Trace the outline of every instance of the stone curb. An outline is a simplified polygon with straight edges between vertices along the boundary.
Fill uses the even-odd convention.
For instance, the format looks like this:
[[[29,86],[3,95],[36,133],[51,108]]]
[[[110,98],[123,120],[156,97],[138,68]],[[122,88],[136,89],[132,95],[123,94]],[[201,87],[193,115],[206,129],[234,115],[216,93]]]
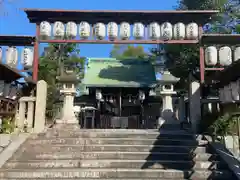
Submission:
[[[0,168],[5,164],[8,159],[12,157],[12,156],[17,150],[20,146],[20,145],[24,143],[26,139],[30,136],[30,134],[24,133],[25,134],[14,135],[11,137],[11,141],[9,145],[5,148],[4,149],[0,154]]]
[[[238,180],[240,180],[240,162],[232,155],[230,151],[226,149],[226,147],[222,144],[218,142],[213,142],[211,137],[209,136],[205,136],[208,142],[209,140],[209,145],[213,148],[223,161],[227,164],[229,168]]]

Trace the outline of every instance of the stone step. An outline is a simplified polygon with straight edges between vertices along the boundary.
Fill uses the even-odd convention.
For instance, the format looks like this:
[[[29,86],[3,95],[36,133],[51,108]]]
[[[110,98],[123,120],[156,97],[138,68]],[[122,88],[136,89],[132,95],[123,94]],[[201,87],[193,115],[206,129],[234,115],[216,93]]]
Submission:
[[[149,131],[132,131],[134,132],[128,131],[119,131],[101,132],[87,131],[81,130],[77,131],[63,130],[51,130],[45,133],[39,134],[35,137],[45,137],[49,138],[54,137],[69,137],[88,138],[134,138],[138,138],[142,139],[146,138],[147,139],[166,138],[171,139],[175,138],[182,139],[192,139],[196,137],[192,134],[187,133],[183,131],[163,131],[159,132]]]
[[[107,180],[155,180],[159,180],[159,178],[136,178],[138,179],[134,178],[107,178]],[[71,179],[78,180],[106,180],[105,178],[57,178],[59,180],[73,180]],[[31,180],[56,180],[56,178],[41,178],[42,179],[36,178],[31,178]],[[22,178],[20,178],[22,179],[18,178],[1,178],[1,180],[26,180]],[[166,178],[168,179],[160,179],[163,180],[175,180],[177,179],[172,179]],[[206,180],[204,179],[194,178],[194,180]],[[188,178],[189,179],[179,179],[178,177],[178,180],[192,180]],[[219,180],[216,178],[211,178],[211,180]]]
[[[170,169],[166,170],[158,169],[105,169],[66,169],[61,168],[59,169],[44,169],[24,170],[26,169],[2,170],[0,172],[0,178],[22,178],[26,179],[37,178],[57,178],[55,179],[62,178],[105,178],[105,179],[112,178],[148,178],[146,179],[156,178],[185,179],[190,178],[192,179],[197,178],[201,178],[208,179],[212,177],[220,179],[224,178],[233,179],[232,174],[228,171],[209,171],[203,170],[205,171],[197,170],[199,171],[183,170],[185,171],[179,170],[174,170]]]
[[[50,128],[47,130],[48,132],[52,131],[65,132],[69,131],[82,133],[86,132],[87,133],[105,133],[109,134],[113,133],[122,134],[147,134],[152,133],[159,134],[160,132],[162,133],[166,133],[171,132],[183,134],[188,134],[190,133],[182,129],[178,128],[173,130],[165,129],[128,129],[81,129],[79,126],[75,127],[71,126],[73,125],[66,125],[66,124],[64,125],[57,125],[52,128]]]
[[[182,160],[186,161],[190,160],[207,161],[211,161],[218,160],[218,156],[206,153],[202,154],[184,153],[156,152],[121,152],[107,151],[104,151],[100,152],[70,152],[66,153],[62,152],[48,153],[22,152],[24,153],[19,152],[15,153],[12,157],[11,160],[17,161],[36,160],[43,160],[64,159],[82,159],[86,160],[103,159],[118,159],[137,160],[144,160],[142,159],[149,160],[175,160],[177,161]]]
[[[102,151],[112,151],[133,152],[173,152],[186,153],[190,152],[199,153],[207,153],[211,152],[211,149],[206,146],[197,146],[199,147],[191,146],[187,146],[159,145],[121,145],[107,144],[103,144],[101,145],[97,144],[95,145],[86,145],[82,146],[78,145],[70,145],[72,146],[66,145],[53,145],[45,147],[40,145],[30,146],[27,145],[21,148],[21,152],[28,152],[30,153],[34,151],[34,152],[39,153],[37,152],[48,153],[61,152],[65,153],[72,152],[81,152]]]
[[[71,145],[77,145],[75,144],[81,145],[100,144],[107,144],[126,145],[178,145],[193,146],[204,145],[208,144],[208,142],[203,140],[198,141],[194,140],[174,139],[142,139],[134,138],[136,139],[128,138],[92,138],[94,139],[86,138],[53,138],[49,139],[41,138],[43,139],[37,138],[39,139],[31,139],[27,140],[27,143],[33,145],[40,145],[38,144],[45,145],[47,144],[50,145],[64,144]]]
[[[201,161],[193,162],[195,161],[177,161],[173,160],[171,161],[143,160],[116,160],[108,159],[106,160],[50,160],[42,161],[40,160],[20,162],[15,162],[11,161],[6,163],[3,167],[4,168],[30,169],[33,168],[33,169],[38,168],[125,168],[148,169],[176,169],[180,170],[201,169],[212,170],[221,169],[225,169],[227,168],[226,164],[223,163],[218,161],[213,162]]]
[[[138,179],[134,178],[107,178],[107,180],[159,180],[159,178],[136,178]],[[106,178],[57,178],[57,180],[73,180],[71,179],[78,180],[106,180]],[[27,178],[1,178],[1,180],[20,180],[18,179],[22,180],[29,179]],[[36,178],[32,178],[29,180],[56,180],[56,178],[40,178],[42,179]],[[175,180],[177,179],[172,179],[166,178],[168,179],[160,179],[163,180]],[[206,180],[204,179],[194,178],[194,180]],[[189,179],[179,179],[178,177],[178,180],[192,180],[188,178]],[[219,180],[216,178],[211,178],[211,180]]]
[[[176,122],[178,123],[166,123],[162,124],[159,128],[151,129],[146,129],[148,130],[157,130],[155,131],[164,130],[182,130],[181,127],[180,122]],[[57,125],[53,126],[53,129],[63,129],[66,128],[64,129],[76,130],[74,131],[78,130],[82,130],[79,125],[71,125],[55,124]],[[145,130],[145,129],[126,129],[130,131],[133,130],[131,131]],[[113,130],[111,129],[99,129],[102,130]],[[127,130],[125,129],[121,129],[122,131]],[[93,129],[96,130],[100,130],[98,129]],[[115,130],[117,129],[112,129]]]

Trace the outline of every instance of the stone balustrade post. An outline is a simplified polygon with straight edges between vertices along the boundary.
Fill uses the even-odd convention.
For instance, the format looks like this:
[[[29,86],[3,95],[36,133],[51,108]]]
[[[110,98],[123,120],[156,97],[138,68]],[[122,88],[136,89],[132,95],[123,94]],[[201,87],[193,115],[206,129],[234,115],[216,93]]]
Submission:
[[[18,131],[23,131],[24,127],[25,116],[26,110],[26,102],[22,100],[24,99],[20,98],[19,103],[19,120],[18,118],[17,125]]]
[[[27,116],[27,131],[30,132],[33,130],[34,116],[34,101],[28,101],[28,105]]]

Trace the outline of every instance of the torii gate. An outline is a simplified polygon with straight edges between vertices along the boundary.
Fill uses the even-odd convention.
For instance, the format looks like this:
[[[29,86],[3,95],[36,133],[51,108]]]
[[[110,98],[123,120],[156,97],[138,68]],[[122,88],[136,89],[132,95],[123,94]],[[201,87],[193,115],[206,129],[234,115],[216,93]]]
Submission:
[[[43,9],[24,9],[30,22],[36,24],[36,40],[34,46],[34,51],[33,78],[36,82],[37,78],[38,70],[39,43],[78,43],[101,44],[197,44],[201,38],[203,30],[202,28],[205,23],[209,20],[211,16],[212,16],[219,12],[216,10],[210,10],[188,11],[155,11],[133,10],[80,10],[65,10]],[[47,40],[40,40],[40,23],[43,21],[47,21],[51,23],[58,21],[65,23],[72,21],[76,23],[80,23],[81,21],[85,21],[92,25],[98,22],[106,23],[111,22],[115,22],[119,24],[124,21],[132,24],[138,22],[142,22],[145,26],[152,22],[162,23],[167,21],[173,24],[180,22],[187,24],[193,22],[197,23],[199,27],[198,39],[192,40],[185,39],[183,40],[170,40],[166,41],[162,40],[152,40],[148,39],[138,40],[121,40],[117,39],[113,41],[107,40],[97,40],[92,37],[88,39],[84,40],[80,39],[62,40],[51,39]],[[200,47],[200,63],[203,59],[203,53]]]
[[[43,9],[24,9],[30,22],[36,24],[36,40],[34,44],[34,51],[33,74],[33,80],[37,80],[38,69],[39,47],[39,43],[73,43],[104,44],[197,44],[201,42],[202,35],[203,31],[203,25],[209,21],[210,17],[218,13],[218,10],[209,10],[187,11],[155,11],[133,10],[120,10],[116,11],[110,10],[65,10]],[[100,22],[104,24],[111,22],[113,22],[118,25],[123,22],[127,22],[132,25],[135,23],[141,22],[145,29],[150,23],[155,22],[161,24],[166,24],[166,22],[173,24],[179,23],[188,24],[194,22],[198,28],[190,31],[194,31],[195,35],[197,34],[197,37],[193,38],[189,38],[177,39],[171,38],[167,40],[158,38],[153,40],[146,36],[141,39],[132,39],[132,38],[123,40],[118,38],[113,40],[105,39],[100,40],[95,38],[91,36],[87,39],[81,39],[77,38],[71,39],[51,39],[44,40],[40,38],[40,25],[42,21],[46,21],[49,23],[54,23],[58,21],[62,23],[74,22],[74,23],[78,24],[83,21],[88,22],[93,28],[95,24]],[[203,49],[201,46],[199,55],[201,76],[201,81],[203,84],[204,76],[204,54]],[[95,34],[92,30],[91,35]],[[185,34],[185,27],[184,32]]]

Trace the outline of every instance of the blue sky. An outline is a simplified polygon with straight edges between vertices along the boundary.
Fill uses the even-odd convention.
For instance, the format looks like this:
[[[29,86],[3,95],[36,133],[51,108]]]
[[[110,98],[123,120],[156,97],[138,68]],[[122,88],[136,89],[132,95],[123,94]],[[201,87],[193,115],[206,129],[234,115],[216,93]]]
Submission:
[[[69,1],[62,0],[58,1],[54,0],[7,0],[14,2],[12,6],[7,4],[6,9],[10,14],[4,16],[0,13],[0,34],[5,34],[16,35],[14,34],[23,35],[35,35],[35,25],[29,23],[25,13],[18,8],[38,8],[69,9],[79,9],[77,10],[86,9],[101,10],[105,9],[110,10],[171,10],[177,4],[177,0],[169,0],[165,1],[159,0],[150,0],[146,1],[140,0],[84,0],[86,1],[80,0],[67,0]],[[88,44],[90,45],[83,44],[85,45],[80,45],[81,56],[90,57],[108,57],[111,49],[113,45],[96,45]],[[44,45],[41,45],[40,50],[42,51]],[[3,10],[0,8],[0,12]]]

